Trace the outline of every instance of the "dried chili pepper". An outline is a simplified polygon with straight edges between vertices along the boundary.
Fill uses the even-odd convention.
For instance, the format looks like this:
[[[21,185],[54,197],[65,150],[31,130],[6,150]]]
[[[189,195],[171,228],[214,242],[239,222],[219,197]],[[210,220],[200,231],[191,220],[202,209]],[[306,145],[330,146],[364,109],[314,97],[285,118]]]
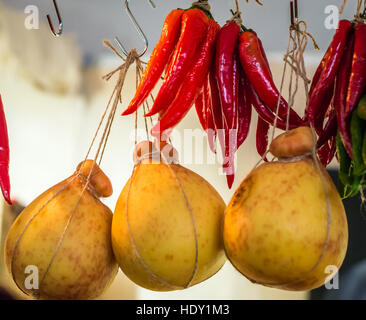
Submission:
[[[333,109],[330,114],[328,118],[328,120],[322,132],[319,137],[317,144],[318,148],[322,147],[327,141],[336,135],[337,131],[337,120],[336,111]]]
[[[347,46],[345,47],[342,59],[342,63],[340,66],[336,79],[336,86],[335,90],[334,103],[337,115],[337,119],[338,127],[344,146],[348,154],[351,159],[353,158],[352,151],[352,143],[349,131],[349,124],[348,118],[349,118],[346,114],[346,102],[350,71],[351,69],[353,57],[353,48],[354,38],[352,33],[347,42]]]
[[[366,24],[362,23],[358,23],[354,28],[354,48],[352,66],[348,88],[347,96],[346,113],[347,118],[351,114],[357,103],[358,103],[366,88]]]
[[[323,165],[325,168],[327,165],[330,149],[330,147],[328,141],[318,150],[317,154],[320,161]]]
[[[1,96],[0,94],[0,185],[4,198],[8,204],[12,205],[12,201],[10,197],[10,188],[9,167],[9,144],[7,126],[5,114]]]
[[[214,58],[210,70],[208,77],[210,93],[210,102],[212,115],[212,119],[214,124],[214,132],[212,133],[219,141],[222,150],[224,150],[224,138],[225,140],[224,131],[225,124],[224,117],[222,111],[221,103],[218,85],[216,75],[216,63]]]
[[[208,81],[208,77],[207,76],[203,89],[197,97],[195,103],[196,112],[198,116],[200,122],[203,129],[207,133],[209,145],[211,150],[215,153],[215,144],[216,134],[214,122],[213,123],[211,100]]]
[[[206,124],[206,131],[208,139],[209,146],[212,152],[216,153],[216,132],[214,120],[213,115],[212,101],[210,89],[209,76],[207,75],[204,86],[203,90],[204,102],[205,106]]]
[[[152,128],[152,134],[157,135],[177,125],[190,109],[200,91],[203,86],[209,71],[214,55],[214,46],[220,27],[214,20],[210,20],[208,31],[206,38],[199,49],[199,54],[194,64],[186,76],[184,82],[175,98],[170,105],[166,112],[162,116],[158,123]]]
[[[300,126],[304,125],[304,122],[292,108],[289,108],[287,103],[280,95],[274,83],[269,66],[263,56],[261,47],[257,37],[256,37],[254,33],[248,31],[242,33],[240,36],[240,46],[239,44],[240,60],[243,68],[254,88],[257,94],[262,101],[266,105],[274,112],[276,112],[279,99],[280,97],[279,115],[282,119],[286,119],[288,110],[289,109],[290,115],[290,123],[293,125]]]
[[[231,190],[235,177],[235,153],[237,150],[237,129],[231,129],[225,128],[225,130],[220,130],[221,134],[221,147],[223,151],[223,171],[226,176],[228,187]],[[219,139],[220,141],[220,134]]]
[[[234,82],[234,53],[236,49],[240,31],[239,25],[235,21],[230,21],[222,27],[217,38],[216,51],[216,74],[223,113],[225,120],[229,129],[235,128],[235,122],[237,110],[235,110],[237,104],[236,97],[234,97],[235,92],[233,84]]]
[[[215,58],[211,66],[209,74],[209,82],[212,111],[214,123],[216,130],[224,129],[224,119],[222,111],[220,96],[217,80],[216,75],[216,67]]]
[[[272,75],[273,77],[272,72],[270,68],[269,61],[267,57],[266,52],[265,52],[263,44],[261,40],[258,36],[256,32],[252,30],[250,31],[256,36],[258,40],[258,44],[263,57],[265,62],[266,62],[266,63],[271,74],[271,77]],[[247,31],[245,27],[244,29]]]
[[[270,127],[270,125],[265,121],[259,117],[258,118],[256,136],[256,147],[258,152],[261,157],[263,157],[267,150],[268,144],[268,135]],[[267,158],[264,158],[264,161],[268,162]]]
[[[246,90],[248,97],[249,100],[252,105],[260,117],[267,122],[273,126],[274,126],[276,115],[265,105],[263,103],[258,96],[249,81],[247,83]],[[276,127],[282,130],[286,130],[286,121],[285,121],[278,117],[276,123]],[[294,129],[299,126],[290,123],[289,125],[289,129]]]
[[[334,95],[335,83],[334,81],[324,93],[323,100],[321,103],[321,107],[317,109],[317,113],[314,119],[314,128],[318,135],[321,135],[323,131],[324,123],[326,117],[327,111],[331,107],[331,103]]]
[[[178,41],[181,29],[181,22],[184,11],[185,10],[179,9],[174,10],[166,17],[160,39],[153,51],[146,67],[134,97],[127,108],[122,115],[127,115],[135,112],[138,108],[147,98],[156,85],[168,63],[169,59],[171,59],[174,49]]]
[[[347,40],[352,27],[351,22],[347,20],[341,20],[331,43],[329,51],[329,56],[325,63],[317,83],[313,89],[311,96],[309,97],[309,101],[307,109],[307,117],[312,125],[315,125],[315,118],[322,115],[325,112],[329,105],[324,104],[326,97],[329,93],[336,77],[337,73],[341,63],[344,50],[347,44]]]
[[[197,60],[197,56],[201,54],[199,50],[203,40],[206,39],[209,20],[205,13],[199,9],[191,9],[185,11],[182,17],[182,21],[181,34],[175,49],[173,59],[170,67],[165,78],[153,105],[152,109],[145,116],[151,116],[157,113],[166,111],[177,95],[179,89],[186,81],[186,76],[189,71]]]
[[[233,60],[233,85],[232,83],[233,89],[233,97],[232,95],[233,100],[231,126],[228,127],[232,129],[237,129],[238,127],[238,114],[239,94],[239,90],[240,72],[241,68],[239,58],[236,50],[234,51]],[[227,124],[230,125],[230,123]]]
[[[207,126],[206,115],[206,108],[204,98],[203,88],[202,90],[198,95],[195,101],[195,106],[198,117],[203,130],[206,131],[207,129],[206,124]]]
[[[229,189],[231,189],[235,176],[235,154],[237,150],[238,142],[238,119],[239,115],[238,111],[239,97],[240,64],[238,57],[234,49],[234,52],[232,58],[233,63],[232,70],[232,81],[231,86],[227,82],[224,89],[228,89],[232,88],[231,102],[232,100],[231,110],[223,108],[223,114],[226,110],[226,116],[229,116],[230,119],[226,118],[225,133],[225,161],[223,167],[224,172],[225,172]]]
[[[332,51],[332,46],[329,46],[325,54],[322,59],[322,60],[317,69],[313,77],[309,91],[309,97],[311,96],[314,91],[317,84],[318,84],[319,80],[324,68],[328,61],[330,56],[330,52]]]
[[[324,144],[322,146],[318,151],[318,155],[319,159],[325,168],[326,167],[327,167],[333,159],[336,151],[336,138],[337,137],[333,136]]]
[[[237,149],[243,144],[247,137],[249,132],[252,114],[252,106],[249,100],[247,91],[248,81],[245,74],[243,70],[240,70],[239,75],[239,89],[238,112],[238,122],[237,145]]]

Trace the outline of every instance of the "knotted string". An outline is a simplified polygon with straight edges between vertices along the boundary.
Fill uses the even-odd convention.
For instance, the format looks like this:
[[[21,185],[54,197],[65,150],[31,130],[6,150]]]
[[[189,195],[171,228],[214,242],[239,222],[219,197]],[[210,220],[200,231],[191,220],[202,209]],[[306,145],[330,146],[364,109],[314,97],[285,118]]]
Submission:
[[[232,21],[238,24],[241,29],[243,23],[241,15],[241,13],[238,0],[235,0],[236,11],[235,12],[231,11],[233,15],[230,21]]]
[[[203,9],[205,11],[210,12],[211,8],[210,4],[209,4],[208,0],[200,0],[192,3],[192,7],[197,7]]]
[[[366,0],[358,0],[357,4],[356,13],[352,22],[359,23],[361,23],[365,21],[366,17]],[[341,15],[344,11],[344,9],[347,2],[347,0],[343,0],[343,2],[339,11],[340,11]],[[364,6],[364,10],[362,12],[362,2]]]
[[[256,3],[261,6],[264,4],[259,1],[259,0],[255,0]],[[247,3],[249,3],[249,0],[246,0]]]

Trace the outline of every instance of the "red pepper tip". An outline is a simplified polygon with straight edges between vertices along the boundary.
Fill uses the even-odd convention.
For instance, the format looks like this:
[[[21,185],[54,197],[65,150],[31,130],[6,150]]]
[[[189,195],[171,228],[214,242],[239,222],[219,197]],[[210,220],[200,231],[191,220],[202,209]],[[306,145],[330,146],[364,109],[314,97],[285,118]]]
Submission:
[[[9,192],[5,190],[3,190],[3,196],[6,202],[11,206],[13,204],[13,200],[11,200]]]
[[[137,110],[133,110],[132,108],[127,108],[126,110],[122,112],[121,116],[126,116],[131,114]]]
[[[226,175],[227,183],[229,189],[231,189],[234,181],[235,176],[232,174],[228,174],[230,175]]]
[[[144,117],[150,117],[156,114],[156,112],[153,112],[152,108],[150,111],[145,114],[144,113]]]

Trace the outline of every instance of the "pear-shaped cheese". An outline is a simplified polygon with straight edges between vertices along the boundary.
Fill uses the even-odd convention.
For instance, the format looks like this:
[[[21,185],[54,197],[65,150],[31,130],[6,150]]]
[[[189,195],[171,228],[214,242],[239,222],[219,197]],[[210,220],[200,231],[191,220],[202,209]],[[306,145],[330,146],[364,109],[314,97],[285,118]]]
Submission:
[[[183,289],[203,281],[218,272],[226,260],[223,248],[222,237],[222,227],[225,204],[221,197],[211,185],[201,177],[193,172],[177,164],[154,163],[150,161],[144,161],[136,166],[133,176],[127,183],[120,196],[115,209],[112,226],[112,242],[115,255],[122,270],[131,280],[143,287],[158,291],[166,291]]]
[[[80,164],[75,174],[46,191],[27,206],[15,221],[8,234],[5,246],[5,257],[8,270],[19,288],[26,293],[40,299],[88,299],[98,297],[109,285],[116,275],[118,267],[113,254],[110,237],[111,233],[112,213],[98,198],[98,196],[109,196],[112,192],[112,187],[109,180],[93,161],[87,161],[83,164]],[[90,172],[90,183],[86,187],[86,182]]]
[[[345,257],[348,240],[347,221],[342,201],[334,184],[323,166],[310,155],[301,157],[297,150],[308,153],[312,148],[310,135],[304,134],[304,130],[298,130],[280,137],[282,144],[275,140],[270,148],[283,156],[284,160],[265,163],[253,170],[245,179],[235,193],[226,210],[224,226],[224,242],[227,256],[236,269],[253,282],[276,288],[291,290],[310,290],[325,284],[340,267]],[[298,157],[291,159],[290,155]],[[298,137],[299,143],[294,142]]]

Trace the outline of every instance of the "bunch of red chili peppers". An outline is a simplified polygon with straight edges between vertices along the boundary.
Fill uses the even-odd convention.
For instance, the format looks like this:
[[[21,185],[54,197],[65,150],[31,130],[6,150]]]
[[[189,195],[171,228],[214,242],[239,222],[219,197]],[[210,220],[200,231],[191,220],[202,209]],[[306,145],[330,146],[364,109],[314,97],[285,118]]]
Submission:
[[[187,10],[177,9],[172,11],[165,20],[161,37],[150,58],[134,98],[122,115],[127,115],[136,111],[146,100],[165,71],[165,78],[151,109],[145,116],[159,115],[159,120],[152,130],[152,135],[161,137],[166,134],[180,122],[194,104],[202,127],[207,133],[210,148],[216,153],[216,139],[219,143],[223,154],[223,170],[227,178],[228,186],[232,186],[234,179],[234,154],[247,138],[252,116],[252,107],[257,111],[258,117],[256,136],[256,146],[258,152],[263,158],[267,150],[269,128],[275,124],[277,128],[284,130],[312,124],[318,135],[318,156],[326,167],[334,157],[337,147],[337,128],[342,146],[338,145],[338,149],[344,147],[351,164],[354,157],[351,130],[351,119],[352,113],[365,91],[366,81],[366,26],[363,21],[341,21],[332,42],[314,75],[309,93],[309,102],[303,119],[287,104],[275,86],[270,68],[261,41],[253,30],[249,30],[242,26],[239,12],[233,13],[234,17],[221,28],[213,19],[210,12],[201,7],[194,6]],[[366,141],[365,143],[365,170],[366,174]]]
[[[259,115],[257,131],[257,150],[262,157],[267,148],[269,126],[275,122],[279,93],[274,83],[267,59],[261,42],[254,31],[245,29],[241,24],[238,14],[222,28],[215,22],[209,11],[194,7],[185,11],[180,9],[174,10],[166,18],[160,40],[154,49],[136,93],[128,108],[124,111],[123,115],[132,114],[145,101],[165,70],[165,78],[151,109],[145,116],[151,116],[159,113],[159,121],[152,129],[153,136],[160,136],[178,124],[194,104],[203,129],[207,132],[210,147],[216,153],[216,137],[219,141],[223,154],[223,168],[230,188],[234,180],[234,155],[239,146],[243,143],[248,135],[253,106]],[[285,129],[288,105],[281,96],[277,124],[280,129]],[[290,128],[302,125],[305,123],[291,108],[290,113]]]
[[[234,179],[234,154],[239,146],[243,143],[248,136],[252,113],[252,106],[258,112],[258,120],[256,136],[256,145],[258,153],[263,157],[267,150],[269,126],[274,124],[278,112],[276,124],[278,128],[285,130],[288,111],[289,113],[289,128],[300,126],[305,123],[294,110],[290,108],[285,100],[281,97],[275,85],[266,55],[261,41],[255,32],[242,26],[239,13],[235,13],[234,18],[223,26],[218,36],[216,47],[216,56],[215,63],[210,71],[211,85],[211,93],[213,105],[218,105],[217,109],[222,111],[222,119],[214,115],[215,123],[219,123],[218,138],[224,153],[224,162],[223,167],[230,188]]]
[[[333,39],[314,76],[310,90],[309,103],[306,112],[307,119],[313,126],[319,136],[318,145],[318,154],[320,159],[325,166],[329,164],[337,151],[337,156],[340,163],[340,179],[344,186],[343,197],[348,197],[358,193],[363,183],[363,177],[366,172],[366,157],[364,162],[361,155],[366,154],[366,150],[362,151],[363,137],[362,119],[357,118],[356,108],[362,97],[366,92],[366,25],[362,19],[353,21],[341,20]]]

